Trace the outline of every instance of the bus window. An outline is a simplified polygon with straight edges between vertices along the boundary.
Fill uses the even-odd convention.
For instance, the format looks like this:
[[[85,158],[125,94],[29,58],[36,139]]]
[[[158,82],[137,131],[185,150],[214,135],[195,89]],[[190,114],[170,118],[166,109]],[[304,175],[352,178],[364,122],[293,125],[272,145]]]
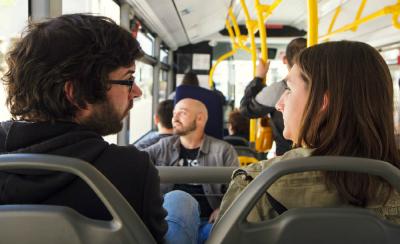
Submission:
[[[120,22],[120,7],[115,1],[111,0],[90,0],[78,1],[62,0],[62,14],[82,13],[91,13],[106,16],[114,20],[118,25]]]
[[[27,23],[28,19],[28,1],[24,0],[17,0],[13,1],[0,1],[0,64],[0,77],[2,77],[7,70],[7,66],[5,60],[5,55],[10,47],[20,36],[20,34]],[[6,95],[2,82],[0,82],[0,121],[9,120],[11,116],[8,110],[5,105]]]
[[[137,39],[139,42],[142,48],[145,53],[151,56],[153,56],[154,52],[153,44],[154,40],[151,36],[144,33],[140,31],[139,33],[138,31]]]
[[[160,61],[166,64],[168,64],[168,50],[162,49],[160,51]]]
[[[142,62],[136,62],[136,70],[135,75],[136,79],[135,80],[142,91],[142,97],[135,101],[134,102],[133,109],[130,110],[130,129],[129,142],[132,143],[138,139],[152,129],[152,96],[153,74],[153,66],[146,64]]]
[[[160,71],[159,78],[159,102],[163,101],[164,100],[167,98],[167,85],[168,71],[166,70],[161,69]]]

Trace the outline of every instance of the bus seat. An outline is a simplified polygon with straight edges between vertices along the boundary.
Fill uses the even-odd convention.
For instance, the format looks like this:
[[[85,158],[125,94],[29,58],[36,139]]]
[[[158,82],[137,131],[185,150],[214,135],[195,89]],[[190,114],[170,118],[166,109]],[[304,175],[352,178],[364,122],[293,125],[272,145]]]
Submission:
[[[220,96],[216,93],[210,90],[200,87],[188,85],[181,85],[176,88],[175,104],[181,100],[185,98],[190,98],[198,100],[205,104],[208,111],[208,120],[206,124],[205,131],[206,134],[214,137],[219,139],[223,139],[223,105]]]
[[[234,146],[234,148],[236,151],[237,152],[240,165],[240,167],[245,167],[249,165],[249,164],[256,163],[261,160],[260,156],[261,155],[251,148],[247,146]]]
[[[70,208],[61,206],[39,205],[0,205],[0,243],[39,244],[50,244],[55,243],[59,244],[108,243],[155,243],[155,241],[147,229],[133,209],[125,199],[111,183],[99,171],[89,164],[80,160],[71,158],[57,156],[33,154],[9,154],[5,155],[0,155],[0,170],[31,169],[61,171],[77,175],[85,181],[98,196],[114,218],[110,221],[96,220],[85,217],[74,210]]]
[[[253,163],[257,163],[260,161],[257,158],[249,156],[238,156],[239,162],[241,168],[245,167]]]
[[[207,244],[226,243],[266,243],[281,244],[298,243],[351,244],[365,243],[374,244],[393,244],[399,242],[400,234],[400,226],[379,217],[367,209],[357,208],[296,208],[288,210],[274,219],[256,223],[250,223],[245,219],[258,200],[275,181],[284,175],[292,173],[317,170],[326,171],[343,171],[367,173],[385,178],[397,191],[400,191],[400,170],[389,163],[377,160],[361,158],[325,156],[326,157],[317,156],[287,160],[273,164],[252,181],[236,199],[214,227]]]
[[[229,143],[234,146],[244,146],[248,147],[249,145],[249,141],[244,138],[239,136],[235,136],[229,135],[224,137],[223,140]]]

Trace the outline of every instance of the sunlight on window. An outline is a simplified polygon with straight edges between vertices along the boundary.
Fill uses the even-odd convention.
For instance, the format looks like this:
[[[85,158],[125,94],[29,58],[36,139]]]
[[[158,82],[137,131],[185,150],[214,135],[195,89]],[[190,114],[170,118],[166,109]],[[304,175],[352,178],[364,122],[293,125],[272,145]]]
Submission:
[[[153,66],[140,62],[136,62],[136,70],[135,75],[137,84],[141,89],[143,94],[142,97],[135,101],[134,100],[134,105],[130,112],[130,129],[129,142],[132,143],[151,130],[152,126],[152,96],[153,74]]]
[[[0,3],[0,77],[2,77],[7,70],[7,66],[5,62],[5,56],[7,52],[16,40],[20,37],[21,33],[27,24],[28,16],[28,1],[24,0],[1,0]],[[9,120],[11,116],[5,104],[6,96],[5,89],[2,82],[0,82],[0,121]]]

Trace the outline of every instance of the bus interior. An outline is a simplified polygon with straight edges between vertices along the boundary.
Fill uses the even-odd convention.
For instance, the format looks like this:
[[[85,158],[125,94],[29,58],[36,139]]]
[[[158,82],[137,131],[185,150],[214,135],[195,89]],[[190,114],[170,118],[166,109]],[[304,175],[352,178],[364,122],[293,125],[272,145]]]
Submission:
[[[123,146],[133,144],[156,129],[153,119],[158,103],[167,99],[181,83],[185,73],[192,71],[198,76],[201,88],[209,89],[214,86],[224,95],[226,102],[223,109],[223,129],[227,130],[227,119],[229,112],[238,107],[247,84],[253,79],[256,65],[258,59],[269,60],[270,66],[266,81],[267,86],[284,79],[287,74],[287,68],[282,62],[287,44],[296,37],[306,37],[308,46],[329,41],[350,40],[365,42],[377,49],[389,67],[393,82],[396,138],[400,144],[400,0],[394,0],[201,0],[6,0],[0,0],[0,78],[8,70],[5,61],[7,51],[21,36],[27,23],[73,13],[88,13],[107,16],[131,33],[139,42],[145,54],[136,64],[136,82],[143,92],[142,97],[136,100],[133,108],[125,119],[123,129],[118,133],[104,137],[107,142]],[[255,204],[253,198],[269,185],[272,176],[258,185],[259,189],[253,189],[252,196],[241,196],[237,205],[224,220],[224,226],[218,226],[207,243],[267,243],[294,243],[297,235],[307,227],[314,228],[319,224],[307,226],[307,221],[302,220],[303,212],[293,213],[293,221],[288,224],[287,229],[278,229],[285,222],[276,222],[274,226],[265,227],[246,225],[237,221],[244,221],[239,212],[247,211],[248,204]],[[144,227],[125,222],[124,211],[111,210],[116,216],[115,229],[120,224],[135,233],[132,238],[108,237],[111,227],[95,223],[79,222],[89,234],[85,237],[99,235],[92,240],[75,238],[59,243],[153,243]],[[366,231],[363,239],[351,238],[342,243],[379,243],[384,232],[390,237],[386,243],[397,243],[400,236],[400,227],[384,226],[382,232],[374,232],[377,223],[364,213],[339,213],[332,211],[333,216],[347,218],[348,224],[339,228],[337,224],[342,222],[320,220],[319,225],[326,225],[325,229],[338,227],[340,233],[362,221],[361,227]],[[171,169],[167,167],[159,167],[161,182],[188,183],[228,183],[234,168],[186,169]],[[275,156],[275,144],[269,134],[259,138],[256,133],[262,129],[261,121],[252,120],[250,128],[249,147],[237,147],[242,167]],[[47,169],[52,168],[48,164],[39,162],[62,161],[53,169],[82,174],[62,164],[63,159],[40,158],[30,155],[19,157],[0,157],[0,161],[6,163],[4,169],[41,166]],[[10,120],[11,116],[5,103],[7,94],[0,83],[0,121]],[[400,189],[400,173],[383,168],[379,175],[390,178],[396,189]],[[315,230],[328,239],[327,243],[338,243],[342,239],[330,236],[322,229]],[[300,169],[323,169],[322,165],[310,163],[310,167],[300,166],[289,170],[296,172]],[[294,237],[286,239],[274,236],[281,231],[288,231]],[[104,195],[118,198],[107,185]],[[348,167],[359,171],[357,162],[351,162]],[[114,201],[104,200],[105,204],[111,209]],[[375,162],[371,162],[370,168],[362,170],[375,170]],[[12,237],[8,237],[0,243],[11,243]],[[278,169],[273,174],[280,175],[284,169]],[[267,140],[268,147],[258,147]],[[51,242],[57,240],[52,236],[46,239]],[[33,209],[22,209],[26,215]],[[39,239],[27,243],[41,243]],[[347,167],[344,162],[341,166],[344,171]],[[95,174],[88,169],[87,175]],[[41,215],[47,210],[39,209]],[[305,227],[296,231],[298,225]],[[125,203],[115,203],[119,206]]]

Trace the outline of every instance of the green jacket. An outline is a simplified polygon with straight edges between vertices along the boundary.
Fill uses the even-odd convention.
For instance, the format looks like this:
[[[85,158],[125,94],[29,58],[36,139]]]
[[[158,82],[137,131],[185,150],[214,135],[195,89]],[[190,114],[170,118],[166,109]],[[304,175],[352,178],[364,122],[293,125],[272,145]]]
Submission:
[[[351,207],[341,202],[336,190],[328,190],[326,186],[321,172],[316,171],[290,174],[282,177],[273,184],[268,190],[270,194],[287,208],[318,207]],[[367,208],[386,219],[392,222],[400,224],[400,195],[395,190],[383,207],[380,198],[376,201],[368,204]],[[250,165],[245,169],[248,174],[254,178],[262,171],[266,169],[271,165],[280,161],[294,158],[311,156],[312,150],[303,148],[297,148],[287,152],[282,156]],[[245,175],[239,174],[235,177],[233,177],[229,187],[222,201],[219,216],[221,217],[239,194],[249,183]],[[272,207],[267,199],[266,194],[262,197],[250,213],[247,219],[251,222],[258,222],[276,217],[278,215]]]

